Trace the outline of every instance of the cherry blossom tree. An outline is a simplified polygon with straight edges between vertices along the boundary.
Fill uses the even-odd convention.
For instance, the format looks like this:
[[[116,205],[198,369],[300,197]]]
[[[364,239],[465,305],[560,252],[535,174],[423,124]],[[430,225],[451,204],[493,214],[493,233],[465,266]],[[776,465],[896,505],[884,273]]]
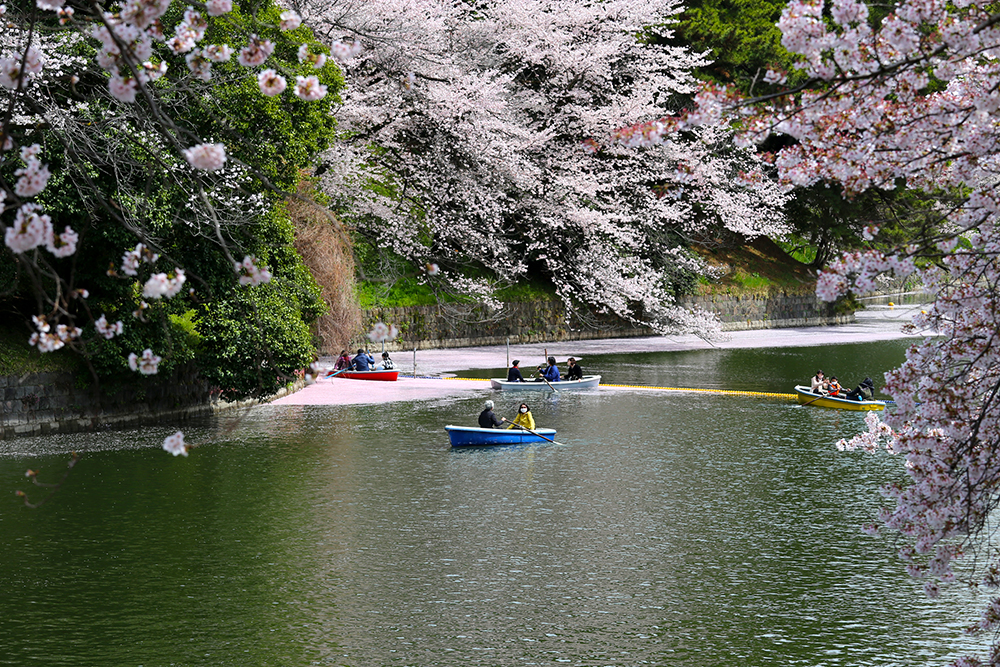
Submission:
[[[64,4],[58,0],[0,5],[0,215],[5,241],[0,260],[0,293],[6,312],[20,312],[31,327],[24,340],[43,354],[69,348],[80,355],[101,385],[132,374],[132,383],[154,382],[193,360],[203,375],[231,398],[271,393],[314,355],[309,325],[322,311],[318,288],[293,247],[293,230],[282,203],[314,156],[330,144],[335,123],[329,109],[342,82],[341,72],[294,11],[280,9],[271,2],[235,4],[229,0],[210,0],[195,7],[169,0],[130,0],[120,3]],[[177,456],[189,448],[180,432],[166,439],[163,447]]]
[[[738,122],[742,141],[751,144],[777,133],[793,140],[773,157],[779,178],[788,185],[808,185],[822,181],[839,184],[848,195],[876,187],[888,190],[901,186],[928,193],[945,192],[934,217],[913,240],[892,249],[854,252],[833,261],[819,279],[817,293],[829,301],[849,291],[867,292],[879,275],[920,278],[935,300],[913,320],[912,330],[933,335],[909,350],[904,365],[886,375],[886,390],[897,402],[883,425],[872,419],[868,432],[840,446],[873,448],[882,442],[905,459],[909,483],[888,485],[884,491],[891,504],[868,530],[897,532],[903,542],[899,554],[932,597],[960,576],[990,592],[991,600],[969,631],[988,633],[995,639],[989,655],[958,659],[958,665],[1000,664],[1000,646],[995,642],[1000,625],[1000,565],[994,531],[1000,487],[1000,344],[997,335],[1000,312],[1000,250],[997,111],[1000,106],[1000,15],[990,3],[903,0],[876,21],[866,4],[852,0],[795,0],[786,7],[780,21],[784,46],[799,57],[796,66],[806,81],[790,90],[783,87],[788,72],[768,71],[769,90],[757,100],[743,100],[732,90],[714,86],[700,92],[698,109],[684,118],[651,124],[631,130],[654,142],[661,133],[703,123]],[[877,227],[866,229],[868,239],[877,238]]]
[[[127,372],[156,376],[197,358],[205,375],[233,397],[269,393],[313,355],[308,325],[322,310],[316,286],[292,248],[292,228],[280,207],[286,191],[294,190],[301,171],[334,137],[330,106],[342,81],[339,69],[295,13],[267,2],[246,6],[215,0],[196,8],[161,0],[86,5],[42,0],[0,7],[5,30],[0,33],[0,205],[5,244],[0,273],[9,305],[31,317],[30,344],[45,353],[68,347],[81,354],[100,381]]]
[[[728,132],[706,129],[641,151],[607,140],[615,127],[668,114],[680,97],[695,91],[690,71],[705,61],[685,48],[665,46],[665,22],[679,7],[673,0],[610,0],[606,2],[507,0],[469,3],[431,0],[404,3],[333,1],[296,4],[309,23],[328,39],[364,47],[347,68],[348,89],[338,114],[345,137],[325,155],[324,188],[349,219],[379,246],[441,272],[429,282],[482,292],[487,303],[495,286],[530,277],[546,276],[571,308],[585,307],[661,327],[710,330],[713,320],[675,306],[673,274],[702,272],[705,267],[683,248],[693,240],[716,241],[722,236],[776,234],[784,229],[780,212],[785,197],[769,180],[756,177],[761,167],[753,151],[735,147]],[[494,282],[468,277],[485,270]]]

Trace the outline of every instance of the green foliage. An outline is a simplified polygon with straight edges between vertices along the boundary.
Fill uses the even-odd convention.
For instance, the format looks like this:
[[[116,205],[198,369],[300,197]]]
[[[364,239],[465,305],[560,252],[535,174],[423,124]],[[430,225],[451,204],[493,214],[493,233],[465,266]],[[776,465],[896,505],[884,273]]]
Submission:
[[[521,282],[497,290],[496,295],[499,300],[506,302],[550,301],[558,298],[554,287],[551,282],[536,280],[525,282]]]
[[[287,280],[274,280],[270,283],[235,291],[231,298],[212,304],[203,305],[198,312],[197,329],[201,339],[199,347],[205,376],[222,390],[223,397],[229,399],[251,396],[261,397],[272,393],[287,383],[296,369],[303,368],[313,360],[315,351],[312,344],[311,331],[303,315],[312,307],[299,285]]]
[[[184,119],[199,130],[202,139],[224,139],[232,148],[231,155],[259,171],[275,186],[286,191],[294,191],[301,167],[310,164],[317,154],[329,147],[335,136],[336,124],[332,109],[339,101],[338,92],[345,86],[342,73],[332,60],[319,70],[297,61],[297,48],[305,42],[315,52],[330,52],[304,27],[284,33],[273,26],[279,22],[280,8],[269,2],[254,16],[237,6],[228,16],[229,22],[214,22],[206,37],[206,43],[233,43],[247,29],[274,43],[275,50],[268,64],[288,79],[290,86],[294,85],[295,77],[314,75],[329,88],[324,100],[305,102],[288,91],[274,98],[260,94],[255,78],[233,59],[213,66],[215,78],[224,83],[215,89],[212,96],[198,98],[200,104],[184,114]],[[169,63],[171,67],[186,67],[182,56]],[[190,104],[189,95],[178,101]]]
[[[434,292],[428,285],[419,283],[416,278],[408,277],[402,277],[391,283],[365,281],[357,282],[356,293],[359,304],[363,310],[378,307],[405,307],[414,306],[433,305],[439,301]]]
[[[196,182],[173,147],[152,130],[141,100],[126,106],[107,99],[105,73],[86,69],[73,90],[88,101],[64,128],[39,126],[27,138],[42,145],[42,158],[53,173],[48,186],[37,198],[58,230],[68,224],[81,235],[80,250],[72,258],[52,262],[53,269],[70,288],[83,287],[91,293],[84,310],[81,299],[70,300],[68,308],[83,331],[84,355],[104,384],[153,381],[128,369],[127,356],[148,349],[161,356],[160,377],[193,361],[234,398],[265,393],[284,383],[276,381],[308,363],[313,352],[308,327],[326,310],[317,285],[294,248],[294,229],[282,202],[284,191],[295,191],[303,170],[335,139],[336,123],[332,111],[345,82],[333,60],[319,70],[298,62],[297,48],[307,42],[313,52],[328,52],[305,26],[285,33],[276,28],[282,8],[271,0],[239,3],[224,20],[212,21],[205,43],[244,43],[248,32],[273,41],[276,50],[267,63],[294,84],[295,76],[316,75],[329,91],[322,101],[304,102],[288,91],[275,99],[260,94],[254,74],[235,61],[214,64],[211,88],[191,79],[157,82],[158,113],[170,117],[180,145],[224,141],[230,158],[247,166],[250,174],[234,186],[231,172],[211,174]],[[173,300],[151,301],[138,320],[131,315],[142,304],[141,285],[153,272],[172,272],[176,266],[183,268],[189,281]],[[236,260],[251,254],[274,275],[273,285],[249,288],[239,286],[232,262],[220,246],[219,234]],[[17,258],[4,247],[0,251],[0,297],[21,304],[38,286],[18,283]],[[154,245],[161,258],[153,265],[143,264],[137,278],[116,274],[124,253],[141,242]],[[201,189],[222,220],[220,234],[192,211]],[[91,322],[103,313],[109,321],[123,320],[125,333],[109,341],[97,335]],[[256,359],[263,360],[265,385],[253,386],[246,373]],[[88,159],[65,151],[77,138],[73,131],[87,135]],[[184,5],[173,5],[162,21],[168,35],[181,19]],[[95,57],[95,43],[87,41],[72,47],[89,61]],[[184,56],[167,56],[169,71],[187,72]],[[231,352],[219,337],[226,330],[236,335]],[[26,334],[10,340],[25,347],[29,359],[38,353],[26,348]],[[5,177],[13,182],[14,161],[8,161]],[[247,329],[252,321],[264,328],[252,335]],[[239,364],[244,374],[234,378],[232,364]]]
[[[759,82],[768,67],[789,68],[793,59],[781,45],[781,34],[776,24],[786,3],[782,0],[692,0],[678,17],[674,27],[676,44],[690,45],[695,52],[706,52],[713,64],[696,74],[716,82],[737,84],[744,92],[749,92],[755,81]]]

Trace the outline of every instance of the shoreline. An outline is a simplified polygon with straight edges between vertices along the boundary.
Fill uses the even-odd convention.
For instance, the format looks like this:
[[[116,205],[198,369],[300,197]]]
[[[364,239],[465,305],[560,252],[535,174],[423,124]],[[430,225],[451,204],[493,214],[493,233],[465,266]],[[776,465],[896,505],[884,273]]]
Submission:
[[[800,347],[906,339],[921,340],[925,335],[907,335],[900,330],[921,309],[921,305],[872,308],[857,313],[855,324],[735,331],[726,333],[722,339],[708,342],[693,335],[659,336],[636,338],[621,338],[510,345],[510,359],[522,359],[522,366],[529,367],[544,358],[545,351],[563,364],[569,355],[585,360],[588,355],[609,354],[631,354],[710,349],[730,349],[764,347]],[[338,379],[321,379],[299,391],[273,401],[270,405],[350,405],[422,400],[467,395],[472,391],[491,391],[489,380],[448,378],[460,370],[504,368],[507,360],[507,345],[417,350],[415,355],[411,352],[392,352],[396,368],[402,372],[397,382],[380,382]],[[335,361],[334,357],[322,357],[317,364],[325,372],[332,368]]]

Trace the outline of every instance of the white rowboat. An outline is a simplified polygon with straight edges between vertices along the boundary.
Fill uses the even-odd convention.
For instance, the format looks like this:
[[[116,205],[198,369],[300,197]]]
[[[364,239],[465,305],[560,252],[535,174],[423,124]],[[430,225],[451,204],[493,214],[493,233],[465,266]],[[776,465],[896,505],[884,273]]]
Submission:
[[[490,380],[492,388],[504,390],[535,391],[550,391],[554,388],[558,390],[591,388],[598,387],[601,379],[601,375],[585,375],[581,380],[559,381],[550,384],[540,380],[536,381],[532,380],[527,380],[523,382],[510,382],[504,379],[494,378]]]

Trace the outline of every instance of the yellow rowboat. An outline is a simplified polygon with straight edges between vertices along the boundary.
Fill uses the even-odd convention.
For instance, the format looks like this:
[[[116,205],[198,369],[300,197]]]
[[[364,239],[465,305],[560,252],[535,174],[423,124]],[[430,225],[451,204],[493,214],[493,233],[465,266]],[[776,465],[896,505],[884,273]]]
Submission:
[[[857,411],[880,411],[885,409],[886,402],[877,400],[854,400],[838,397],[823,396],[813,393],[810,387],[804,386],[795,386],[797,399],[800,404],[827,408]]]

